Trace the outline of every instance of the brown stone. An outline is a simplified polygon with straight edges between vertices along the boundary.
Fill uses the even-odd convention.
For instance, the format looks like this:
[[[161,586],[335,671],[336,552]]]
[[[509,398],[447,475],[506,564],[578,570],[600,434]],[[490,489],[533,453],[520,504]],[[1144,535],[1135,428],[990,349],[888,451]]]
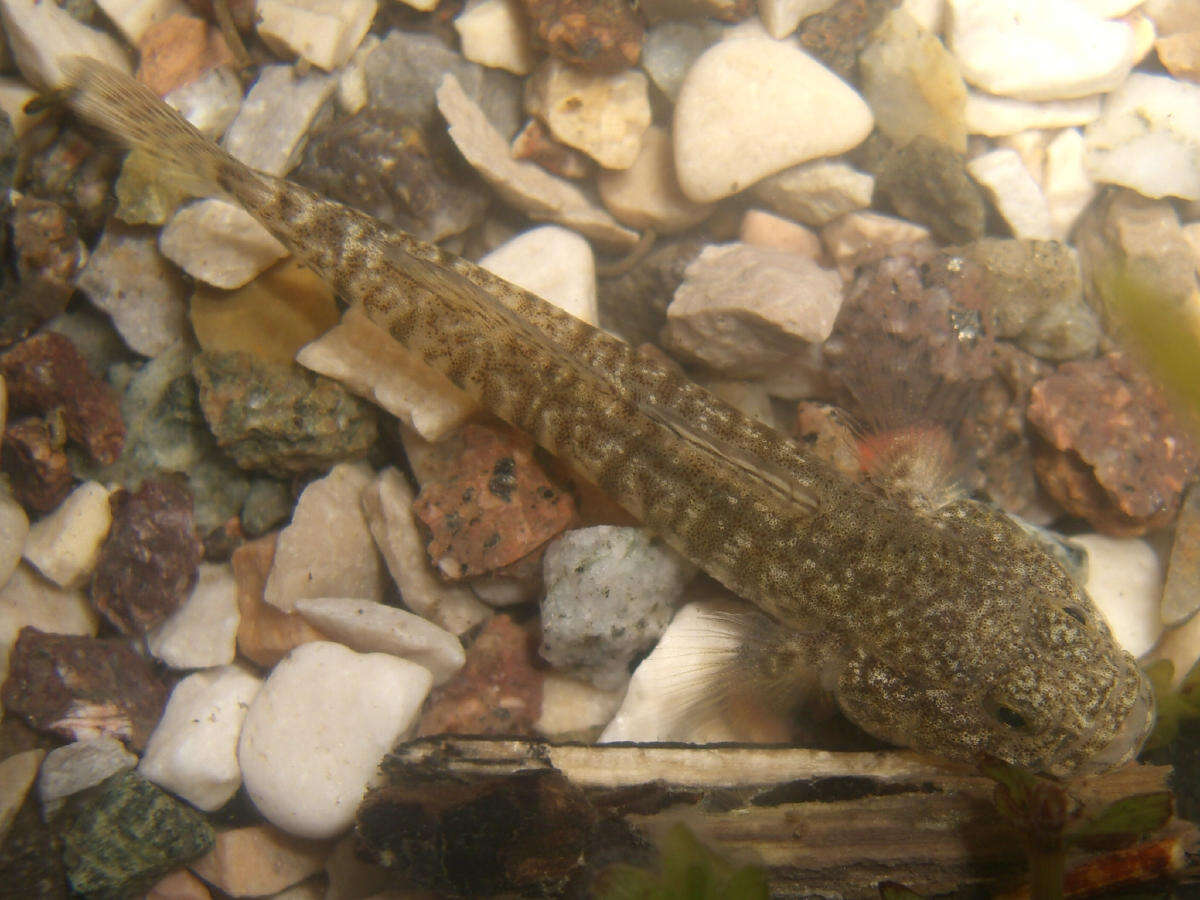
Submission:
[[[204,884],[186,869],[179,869],[162,878],[149,889],[143,900],[210,900],[211,894]]]
[[[1200,31],[1185,31],[1161,37],[1155,42],[1155,48],[1162,64],[1174,77],[1200,83]]]
[[[590,71],[609,73],[619,71],[635,64],[639,58],[644,35],[642,26],[631,5],[625,0],[522,0],[522,5],[533,23],[533,33],[537,42],[551,54],[574,66]]]
[[[434,690],[418,728],[418,734],[532,734],[541,711],[543,676],[534,666],[535,643],[529,634],[506,615],[498,615],[491,619],[466,653],[466,664],[449,682]]]
[[[46,331],[17,344],[0,356],[0,372],[6,379],[9,406],[15,413],[60,414],[68,437],[86,448],[93,459],[100,464],[109,464],[115,461],[123,448],[125,433],[116,395],[106,383],[92,373],[83,357],[68,338],[56,332]]]
[[[266,584],[274,557],[277,535],[273,533],[243,545],[233,552],[231,562],[237,587],[237,600],[240,616],[237,638],[238,653],[263,668],[271,668],[296,646],[310,641],[327,640],[326,636],[309,625],[298,613],[286,613],[266,603],[263,598]]]
[[[445,450],[442,478],[425,482],[414,505],[414,512],[431,533],[428,555],[445,578],[463,579],[498,570],[530,555],[572,524],[576,517],[574,501],[534,460],[532,441],[517,432],[471,424],[437,447]]]
[[[68,458],[52,429],[43,419],[30,417],[9,424],[0,447],[0,459],[15,497],[25,508],[37,512],[48,512],[56,508],[70,491],[73,479]]]
[[[870,41],[876,28],[896,5],[895,0],[840,0],[827,10],[805,18],[799,30],[799,38],[803,49],[814,56],[844,79],[853,83],[858,81],[858,57]]]
[[[143,749],[165,706],[169,690],[149,661],[124,640],[50,634],[26,626],[20,631],[10,659],[10,672],[1,692],[5,710],[22,717],[35,729],[50,732],[72,742],[105,735],[124,741],[137,751]]]
[[[213,849],[190,864],[191,870],[220,891],[233,897],[256,897],[275,894],[320,871],[331,848],[329,842],[306,840],[288,835],[267,824],[218,831]]]
[[[91,586],[91,599],[96,608],[123,634],[139,635],[163,621],[183,604],[195,583],[198,565],[203,555],[203,546],[196,532],[190,491],[181,483],[165,477],[146,480],[135,492],[120,489],[111,495],[112,525],[102,546]]]
[[[577,179],[588,177],[595,172],[596,165],[590,158],[558,141],[550,134],[546,126],[537,119],[530,119],[512,140],[512,157],[521,160],[531,160],[551,172],[562,177]]]
[[[190,83],[218,65],[235,63],[234,58],[221,34],[202,19],[176,14],[150,26],[139,41],[140,62],[136,74],[137,79],[161,96]]]
[[[11,241],[10,258],[11,271],[0,278],[0,347],[18,340],[64,310],[74,291],[74,280],[83,260],[84,252],[76,224],[67,211],[59,204],[25,195],[16,200],[10,214]]]
[[[1113,354],[1097,359],[1067,363],[1032,387],[1028,412],[1029,422],[1044,440],[1035,447],[1035,463],[1039,480],[1050,495],[1072,513],[1086,519],[1101,532],[1117,536],[1135,536],[1172,524],[1179,509],[1183,489],[1195,476],[1198,464],[1195,447],[1175,418],[1160,390],[1123,355]]]

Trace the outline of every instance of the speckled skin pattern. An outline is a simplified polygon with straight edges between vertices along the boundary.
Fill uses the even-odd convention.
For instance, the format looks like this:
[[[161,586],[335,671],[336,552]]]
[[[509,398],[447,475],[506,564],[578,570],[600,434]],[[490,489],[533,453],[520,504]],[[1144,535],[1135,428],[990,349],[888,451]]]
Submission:
[[[788,627],[821,636],[813,659],[848,717],[881,738],[941,756],[970,761],[985,752],[1033,770],[1059,775],[1105,769],[1133,758],[1153,723],[1151,689],[1132,658],[1118,647],[1092,603],[1055,562],[1033,546],[1009,519],[976,502],[958,498],[930,514],[847,479],[798,446],[628,346],[472,264],[286,181],[251,171],[192,130],[143,87],[96,63],[79,63],[73,74],[75,108],[84,116],[193,182],[198,193],[230,196],[396,339],[500,416],[570,463],[702,569]]]

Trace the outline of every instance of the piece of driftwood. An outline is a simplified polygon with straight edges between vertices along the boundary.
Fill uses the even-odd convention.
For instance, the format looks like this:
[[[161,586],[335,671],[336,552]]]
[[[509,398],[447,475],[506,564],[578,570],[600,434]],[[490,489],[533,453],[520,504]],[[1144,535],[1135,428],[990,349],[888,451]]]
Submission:
[[[1019,890],[1026,864],[1019,837],[991,804],[995,783],[963,767],[937,763],[907,752],[839,753],[780,747],[645,745],[554,745],[534,741],[445,737],[425,739],[399,747],[383,765],[389,785],[368,795],[359,813],[358,836],[368,853],[423,887],[466,896],[503,892],[584,895],[598,869],[615,860],[643,864],[653,859],[652,848],[675,823],[684,822],[701,841],[736,864],[752,863],[766,868],[774,896],[878,897],[878,882],[891,880],[928,894],[964,889]],[[1131,765],[1105,775],[1076,779],[1067,788],[1088,809],[1098,809],[1124,796],[1166,790],[1169,767]],[[1123,869],[1151,877],[1179,869],[1198,835],[1193,824],[1175,819],[1136,847],[1124,850]]]

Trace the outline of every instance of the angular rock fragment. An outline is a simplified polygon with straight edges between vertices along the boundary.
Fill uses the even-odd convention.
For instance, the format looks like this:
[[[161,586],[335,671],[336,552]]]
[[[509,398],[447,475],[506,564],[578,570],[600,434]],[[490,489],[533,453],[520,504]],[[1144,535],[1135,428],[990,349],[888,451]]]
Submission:
[[[950,243],[975,240],[983,236],[985,228],[986,208],[981,191],[968,174],[962,157],[947,146],[929,137],[919,136],[907,144],[893,151],[885,160],[876,182],[877,191],[886,198],[902,217],[928,227],[938,241]]]
[[[441,479],[424,483],[413,510],[432,535],[427,549],[431,560],[446,578],[457,580],[495,571],[531,555],[568,526],[576,515],[574,500],[543,471],[533,458],[533,443],[521,434],[468,424],[458,434],[458,440],[439,445],[454,464]]]
[[[162,622],[183,604],[194,585],[203,550],[195,529],[191,496],[186,487],[174,480],[156,478],[147,480],[136,491],[118,490],[109,499],[114,520],[100,552],[91,586],[91,599],[97,609],[123,634],[140,635]]]
[[[532,21],[534,38],[552,55],[571,65],[591,72],[608,73],[627,68],[637,63],[643,38],[643,29],[633,7],[622,0],[600,0],[596,3],[582,0],[521,0],[521,5]]]
[[[1036,449],[1035,461],[1042,486],[1070,512],[1086,519],[1102,532],[1115,536],[1137,536],[1172,523],[1178,512],[1184,487],[1196,476],[1198,461],[1194,445],[1180,426],[1159,389],[1126,358],[1116,353],[1095,360],[1070,362],[1032,388],[1028,414],[1029,422],[1044,440]]]
[[[467,651],[465,666],[446,683],[434,691],[418,726],[418,734],[532,734],[541,711],[543,675],[534,666],[534,650],[531,636],[507,615],[497,615],[490,620]]]
[[[35,512],[49,512],[58,507],[70,492],[73,476],[68,458],[49,424],[40,418],[30,417],[8,423],[0,450],[0,462],[7,476],[14,496],[21,505]]]
[[[293,364],[281,364],[238,353],[199,353],[193,364],[201,408],[219,446],[242,468],[284,475],[321,471],[337,461],[363,456],[376,438],[375,419],[370,409],[331,380],[308,372]]]
[[[11,255],[9,263],[0,275],[0,347],[18,340],[64,310],[74,290],[74,278],[86,254],[79,238],[77,226],[66,211],[56,203],[24,195],[16,200],[9,216]]]
[[[104,900],[126,896],[147,888],[162,875],[206,852],[213,844],[214,836],[211,828],[201,815],[131,771],[109,777],[93,792],[78,800],[63,832],[64,858],[72,888],[79,893]]]
[[[9,676],[3,687],[2,697],[5,709],[24,718],[34,728],[56,734],[71,741],[106,735],[122,740],[135,749],[143,748],[166,703],[168,690],[152,666],[124,640],[49,634],[28,627],[21,630],[11,656]]]
[[[85,360],[68,338],[56,332],[47,331],[26,340],[0,355],[0,372],[6,380],[9,405],[13,412],[60,415],[68,437],[83,446],[97,463],[106,464],[115,461],[124,444],[125,430],[115,395],[106,383],[92,373]]]

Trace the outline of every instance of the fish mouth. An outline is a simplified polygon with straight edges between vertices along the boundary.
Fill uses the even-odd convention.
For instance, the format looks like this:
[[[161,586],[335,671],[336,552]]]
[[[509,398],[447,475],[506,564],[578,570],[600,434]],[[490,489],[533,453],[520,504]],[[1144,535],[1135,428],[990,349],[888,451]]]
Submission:
[[[1104,722],[1100,722],[1070,746],[1060,765],[1070,770],[1061,774],[1089,775],[1101,773],[1131,760],[1137,755],[1156,723],[1156,706],[1153,690],[1148,680],[1134,662],[1130,659],[1127,671],[1137,682],[1136,690],[1131,704],[1114,732],[1101,744],[1102,735],[1097,733]],[[1129,682],[1127,678],[1120,678],[1114,687],[1114,694]]]

